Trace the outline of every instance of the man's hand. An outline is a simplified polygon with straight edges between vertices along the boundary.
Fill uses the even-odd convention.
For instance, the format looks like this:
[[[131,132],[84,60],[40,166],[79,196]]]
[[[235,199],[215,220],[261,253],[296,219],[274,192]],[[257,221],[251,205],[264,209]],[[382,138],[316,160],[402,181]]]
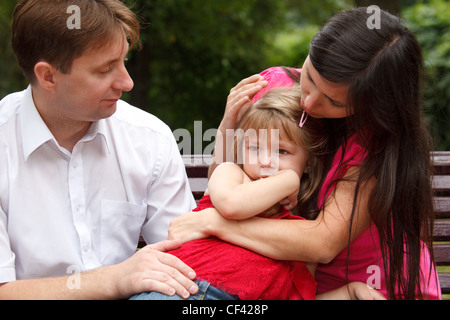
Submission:
[[[148,245],[137,252],[129,259],[117,265],[111,267],[115,275],[113,278],[114,282],[114,286],[118,297],[127,298],[134,294],[143,292],[156,291],[170,296],[176,294],[184,298],[188,298],[190,294],[194,294],[198,291],[198,287],[193,281],[196,276],[195,272],[178,258],[170,254],[163,252],[179,248],[182,242],[173,240],[166,240],[152,245]]]

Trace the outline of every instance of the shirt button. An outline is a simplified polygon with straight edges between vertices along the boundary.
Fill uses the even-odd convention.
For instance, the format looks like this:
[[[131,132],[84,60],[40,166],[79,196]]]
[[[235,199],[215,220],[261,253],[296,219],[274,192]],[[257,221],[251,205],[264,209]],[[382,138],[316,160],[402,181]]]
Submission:
[[[83,246],[82,250],[84,251],[82,252],[88,252],[89,251],[89,247],[87,246]]]
[[[72,168],[77,168],[78,165],[77,162],[74,162],[72,166],[74,167]]]
[[[80,210],[80,206],[78,205],[75,207],[76,211],[79,211]]]

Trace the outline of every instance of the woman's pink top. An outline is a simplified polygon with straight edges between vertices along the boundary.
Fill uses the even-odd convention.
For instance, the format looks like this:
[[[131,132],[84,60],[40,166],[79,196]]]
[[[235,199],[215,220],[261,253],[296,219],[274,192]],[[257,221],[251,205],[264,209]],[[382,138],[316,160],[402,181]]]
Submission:
[[[360,281],[378,289],[382,293],[387,296],[383,261],[377,229],[374,224],[364,231],[351,243],[349,260],[347,264],[348,247],[340,253],[328,264],[320,264],[316,270],[317,293],[323,293],[341,287],[347,283],[347,266],[348,264],[348,281]],[[333,191],[335,186],[330,184],[334,181],[344,176],[350,167],[360,165],[365,158],[366,152],[356,134],[348,139],[343,161],[345,164],[338,169],[343,150],[339,149],[334,158],[332,166],[320,191],[318,203],[320,208],[324,202]],[[435,269],[431,263],[428,249],[423,245],[421,259],[422,281],[422,291],[426,299],[441,299],[441,292]],[[293,81],[281,67],[273,67],[261,73],[268,82],[268,86],[255,96],[254,101],[258,99],[266,92],[273,88],[292,86]],[[328,195],[324,194],[328,188]],[[302,69],[296,69],[299,73]]]
[[[346,248],[340,253],[329,264],[320,264],[316,270],[317,293],[323,293],[340,287],[346,284],[347,265],[348,265],[348,282],[357,281],[363,282],[377,289],[387,297],[383,259],[380,247],[379,235],[377,229],[373,223],[370,227],[357,237],[350,246],[349,260],[347,264],[348,249]],[[357,134],[355,134],[348,139],[344,157],[342,161],[343,165],[339,166],[343,151],[341,147],[336,154],[333,160],[331,169],[328,174],[320,191],[318,202],[320,208],[335,188],[332,181],[344,177],[350,167],[361,165],[366,155],[366,151],[359,141]],[[422,282],[422,291],[425,299],[441,299],[441,292],[434,267],[430,263],[430,258],[428,248],[423,244],[421,258]],[[324,195],[329,186],[328,194]]]

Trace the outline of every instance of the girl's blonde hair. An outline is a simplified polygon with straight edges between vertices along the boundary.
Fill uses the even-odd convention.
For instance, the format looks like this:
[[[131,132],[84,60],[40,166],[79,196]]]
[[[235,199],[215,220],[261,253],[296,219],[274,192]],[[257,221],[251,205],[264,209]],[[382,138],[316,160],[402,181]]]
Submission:
[[[305,207],[303,206],[319,187],[323,174],[323,166],[317,155],[319,155],[326,140],[323,134],[321,120],[309,117],[304,126],[300,129],[299,124],[303,111],[301,107],[301,93],[298,85],[295,85],[291,88],[281,88],[273,89],[260,98],[243,116],[236,126],[235,149],[235,163],[240,164],[239,158],[245,139],[245,133],[250,129],[254,130],[258,133],[260,129],[279,129],[280,139],[291,142],[305,149],[308,156],[307,164],[303,173],[301,180],[297,210],[294,212],[298,214],[305,212]],[[269,215],[279,211],[279,206],[275,206],[264,213]]]

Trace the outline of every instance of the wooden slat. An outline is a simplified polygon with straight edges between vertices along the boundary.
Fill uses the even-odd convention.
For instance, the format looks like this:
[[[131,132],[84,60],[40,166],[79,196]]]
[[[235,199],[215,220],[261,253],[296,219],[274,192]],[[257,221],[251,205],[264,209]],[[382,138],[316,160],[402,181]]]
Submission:
[[[450,294],[450,273],[438,273],[439,282],[441,287],[441,290],[442,294]]]
[[[434,204],[435,208],[436,218],[445,218],[449,219],[450,217],[450,197],[434,197]]]
[[[187,174],[189,178],[206,178],[207,176],[209,166],[211,163],[212,157],[208,155],[201,156],[203,155],[183,155],[182,157],[185,165]]]
[[[432,153],[432,159],[436,175],[450,175],[450,151],[440,151],[436,152],[436,151]]]
[[[435,262],[437,266],[438,265],[446,266],[450,265],[450,244],[445,243],[443,244],[436,244],[436,242],[433,246]]]
[[[433,239],[435,241],[450,241],[450,220],[436,220],[434,224]]]
[[[435,196],[450,196],[450,175],[437,175],[432,178],[432,185]]]

